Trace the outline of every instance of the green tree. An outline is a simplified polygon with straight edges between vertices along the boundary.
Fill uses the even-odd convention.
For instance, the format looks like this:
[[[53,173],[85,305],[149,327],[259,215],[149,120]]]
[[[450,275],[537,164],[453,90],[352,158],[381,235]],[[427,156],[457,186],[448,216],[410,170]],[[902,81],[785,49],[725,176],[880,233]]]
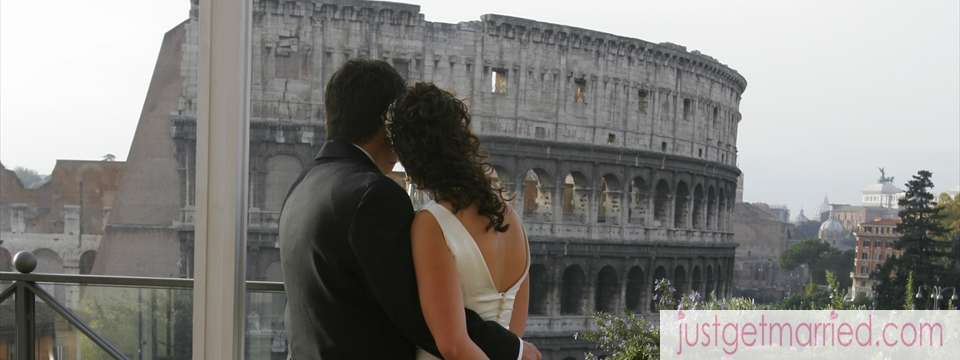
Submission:
[[[950,273],[951,243],[943,239],[949,231],[943,224],[944,216],[934,200],[934,195],[927,190],[933,188],[930,171],[921,170],[906,184],[907,188],[905,195],[899,202],[901,223],[897,225],[896,231],[900,234],[900,238],[894,242],[894,248],[902,250],[902,255],[887,260],[881,268],[871,273],[871,278],[880,281],[875,287],[878,309],[897,309],[903,307],[909,273],[913,273],[914,286],[954,286],[958,275]],[[918,308],[924,309],[932,307],[932,302],[928,299],[916,303]]]
[[[821,254],[829,250],[830,245],[816,238],[811,238],[792,245],[783,251],[780,255],[780,259],[779,264],[782,270],[787,271],[792,271],[802,264],[810,264],[819,261]]]
[[[946,233],[940,240],[945,241],[948,254],[946,264],[947,283],[960,289],[960,193],[952,197],[946,193],[941,193],[937,207],[943,217],[942,224],[946,229]]]
[[[44,184],[49,181],[49,176],[40,174],[35,170],[23,167],[15,167],[14,170],[15,173],[25,188],[33,189],[38,188]]]
[[[946,193],[941,193],[937,207],[943,217],[942,222],[947,232],[946,239],[953,239],[956,235],[960,235],[960,193],[952,197]]]
[[[792,271],[802,264],[807,264],[810,268],[813,282],[823,285],[828,285],[826,272],[830,271],[836,274],[848,274],[853,268],[853,262],[855,255],[855,251],[849,250],[842,252],[819,239],[811,238],[792,245],[782,252],[780,256],[780,267],[785,271]],[[852,284],[852,280],[847,276],[840,276],[839,281],[840,288],[847,288]]]
[[[820,260],[810,266],[815,281],[823,281],[822,284],[829,284],[827,272],[831,272],[839,275],[836,280],[840,289],[848,289],[852,284],[852,280],[848,275],[853,270],[856,253],[854,249],[849,249],[843,252],[831,247],[829,250],[820,255]]]

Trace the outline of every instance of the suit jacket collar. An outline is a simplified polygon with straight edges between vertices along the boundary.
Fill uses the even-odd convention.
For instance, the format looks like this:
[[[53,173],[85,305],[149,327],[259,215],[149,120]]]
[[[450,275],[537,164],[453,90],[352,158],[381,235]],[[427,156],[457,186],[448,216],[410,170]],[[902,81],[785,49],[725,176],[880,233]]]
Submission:
[[[347,141],[339,140],[330,140],[324,144],[314,160],[342,158],[347,158],[356,160],[370,167],[379,172],[379,168],[375,164],[368,155],[355,145]]]

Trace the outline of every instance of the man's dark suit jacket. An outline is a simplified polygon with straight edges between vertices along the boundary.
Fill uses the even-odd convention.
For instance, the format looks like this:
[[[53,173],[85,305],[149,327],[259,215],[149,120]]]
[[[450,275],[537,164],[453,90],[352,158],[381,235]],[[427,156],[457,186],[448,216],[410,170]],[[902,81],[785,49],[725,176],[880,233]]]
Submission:
[[[319,359],[414,359],[416,345],[438,356],[437,348],[422,314],[416,284],[409,232],[414,213],[410,199],[399,185],[379,171],[372,160],[361,150],[349,142],[329,140],[321,149],[314,164],[303,172],[290,190],[282,210],[279,231],[282,268],[287,298],[286,325],[292,359],[298,360]],[[485,322],[474,312],[467,310],[467,325],[470,338],[493,359],[517,360],[521,344],[516,336],[494,322]]]

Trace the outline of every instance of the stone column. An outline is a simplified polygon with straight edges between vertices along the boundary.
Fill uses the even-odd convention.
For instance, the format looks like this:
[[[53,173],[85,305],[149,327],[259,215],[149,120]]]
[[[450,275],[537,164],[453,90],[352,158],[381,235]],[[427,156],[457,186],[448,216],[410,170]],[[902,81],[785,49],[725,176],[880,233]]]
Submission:
[[[28,208],[27,204],[18,203],[11,205],[11,217],[10,221],[11,227],[11,232],[15,234],[23,234],[25,231],[25,213],[27,208]]]
[[[573,209],[574,221],[578,223],[587,223],[590,217],[590,212],[591,196],[593,193],[593,189],[587,188],[574,188],[573,195]]]
[[[74,205],[64,205],[63,210],[63,216],[64,226],[63,233],[66,235],[78,235],[80,231],[80,206]]]
[[[548,222],[553,222],[553,207],[552,194],[554,191],[553,187],[538,185],[537,210],[537,220]]]
[[[605,210],[605,222],[609,225],[618,225],[621,223],[620,218],[620,209],[621,197],[622,195],[620,191],[606,191],[605,195],[606,199]]]

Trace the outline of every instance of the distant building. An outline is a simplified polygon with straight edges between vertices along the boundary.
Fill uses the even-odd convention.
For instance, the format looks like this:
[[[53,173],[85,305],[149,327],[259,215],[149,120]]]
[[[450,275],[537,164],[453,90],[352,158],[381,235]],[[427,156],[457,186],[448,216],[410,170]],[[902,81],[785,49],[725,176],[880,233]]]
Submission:
[[[11,260],[13,255],[21,251],[30,251],[37,257],[38,265],[35,272],[58,274],[90,274],[95,261],[105,225],[108,221],[123,171],[125,163],[116,161],[94,161],[58,160],[52,172],[50,181],[35,189],[25,188],[14,172],[0,165],[0,250],[0,271],[12,271]],[[51,291],[58,300],[72,306],[79,298],[78,287],[56,287]]]
[[[881,175],[876,184],[868,186],[861,190],[862,194],[862,206],[869,207],[880,207],[890,209],[899,209],[898,201],[905,195],[904,191],[893,185],[894,177],[885,177],[884,169],[880,167]]]
[[[849,233],[843,226],[840,221],[837,220],[835,215],[831,213],[826,221],[822,223],[817,236],[823,241],[834,247],[839,248],[842,246],[842,239]]]
[[[793,224],[783,221],[768,212],[766,204],[739,203],[735,205],[733,217],[734,240],[738,245],[736,252],[734,279],[736,288],[740,291],[740,295],[754,295],[761,296],[768,301],[775,301],[790,293],[800,291],[809,280],[804,267],[788,273],[781,270],[779,264],[779,256],[787,247],[804,239],[802,235]]]
[[[825,194],[823,202],[819,206],[814,214],[814,219],[820,222],[825,222],[829,218],[831,207],[826,194]]]
[[[735,196],[735,202],[738,204],[743,202],[744,179],[744,175],[742,172],[738,177],[737,186]]]
[[[879,218],[884,219],[888,219],[897,218],[899,210],[895,208],[890,208],[878,206],[855,206],[839,204],[834,204],[832,207],[832,213],[848,233],[855,231],[859,224]]]
[[[898,256],[903,252],[893,248],[893,243],[901,236],[895,232],[896,225],[900,223],[900,219],[879,219],[875,221],[860,224],[855,234],[857,239],[856,254],[854,262],[854,271],[850,274],[853,281],[851,294],[855,295],[862,294],[873,298],[873,287],[876,283],[869,278],[871,272],[878,268],[888,259],[894,256]]]
[[[798,226],[810,220],[804,214],[803,208],[802,207],[797,217],[795,218],[794,223],[797,227]]]

